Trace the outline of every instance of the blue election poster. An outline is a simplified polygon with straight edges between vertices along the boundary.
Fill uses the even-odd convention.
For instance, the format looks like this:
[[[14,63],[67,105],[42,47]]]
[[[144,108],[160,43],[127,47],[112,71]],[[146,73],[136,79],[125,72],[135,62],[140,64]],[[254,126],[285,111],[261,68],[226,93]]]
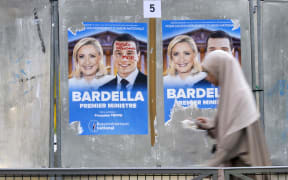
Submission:
[[[69,124],[78,123],[78,135],[141,135],[148,134],[147,89],[147,23],[92,22],[83,22],[83,28],[73,31],[68,28],[68,40],[69,98]]]
[[[162,20],[162,27],[163,51],[163,68],[164,104],[165,122],[169,122],[173,107],[177,104],[186,107],[192,106],[195,108],[200,108],[213,109],[217,108],[218,100],[220,92],[219,88],[210,83],[205,79],[207,74],[201,67],[201,62],[203,62],[205,55],[215,50],[222,50],[232,54],[238,59],[241,65],[240,25],[239,20],[221,19],[215,20]]]

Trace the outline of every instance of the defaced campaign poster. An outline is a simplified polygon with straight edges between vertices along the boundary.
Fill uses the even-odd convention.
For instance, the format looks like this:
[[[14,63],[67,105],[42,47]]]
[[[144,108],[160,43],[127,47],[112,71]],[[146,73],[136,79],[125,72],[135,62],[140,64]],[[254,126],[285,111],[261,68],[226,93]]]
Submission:
[[[148,134],[147,89],[147,23],[142,23],[83,22],[83,28],[74,31],[68,29],[69,93],[69,124],[77,123],[79,127],[78,132],[79,135],[117,135],[140,134]]]
[[[219,88],[210,83],[205,79],[207,74],[202,71],[201,64],[206,54],[215,50],[222,50],[232,54],[238,59],[241,65],[240,25],[238,20],[216,19],[218,20],[162,20],[162,27],[163,51],[163,70],[165,122],[169,122],[171,111],[175,103],[184,107],[192,106],[195,108],[208,108],[213,109],[217,107],[220,90]]]

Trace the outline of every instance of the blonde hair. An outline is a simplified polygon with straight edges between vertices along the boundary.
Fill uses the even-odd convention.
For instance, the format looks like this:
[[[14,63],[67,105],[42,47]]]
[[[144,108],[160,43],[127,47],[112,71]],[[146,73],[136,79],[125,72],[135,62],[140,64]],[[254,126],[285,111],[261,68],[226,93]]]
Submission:
[[[169,68],[168,66],[167,73],[172,76],[178,75],[177,74],[177,72],[175,68],[175,65],[172,59],[172,50],[175,46],[176,44],[184,42],[187,42],[190,46],[195,55],[193,61],[193,67],[191,71],[191,74],[194,74],[202,71],[202,68],[198,59],[197,54],[198,56],[198,50],[195,41],[190,36],[184,35],[180,35],[178,36],[177,36],[169,43],[168,48]]]
[[[98,40],[94,39],[96,38],[92,38],[88,37],[90,38],[84,38],[78,41],[74,47],[73,52],[73,60],[74,68],[72,72],[73,77],[80,78],[82,77],[82,73],[79,66],[77,57],[79,49],[84,46],[87,45],[93,45],[96,49],[101,57],[101,58],[98,63],[98,67],[95,78],[99,78],[107,74],[107,71],[103,61],[103,50],[101,45]]]

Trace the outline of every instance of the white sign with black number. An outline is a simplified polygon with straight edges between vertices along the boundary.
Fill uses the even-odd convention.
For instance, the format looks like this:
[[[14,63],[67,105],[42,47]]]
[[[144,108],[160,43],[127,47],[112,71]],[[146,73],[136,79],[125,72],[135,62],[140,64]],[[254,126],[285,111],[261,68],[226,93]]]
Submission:
[[[144,18],[161,18],[161,0],[144,0],[143,3]]]

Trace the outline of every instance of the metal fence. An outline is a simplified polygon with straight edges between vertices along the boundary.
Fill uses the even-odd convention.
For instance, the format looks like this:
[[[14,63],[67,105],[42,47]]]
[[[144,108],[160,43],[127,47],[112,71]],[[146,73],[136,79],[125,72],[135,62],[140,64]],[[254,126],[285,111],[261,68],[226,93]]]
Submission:
[[[284,180],[288,179],[288,167],[286,166],[274,166],[272,167],[256,167],[236,168],[226,168],[224,169],[225,179],[229,180],[229,179],[237,177],[241,179],[248,180],[254,179],[276,180]]]
[[[91,169],[83,169],[85,168],[76,169],[68,168],[70,169],[60,168],[32,169],[0,169],[0,180],[55,180],[53,179],[60,180],[195,180],[206,179],[204,180],[212,179],[214,180],[219,179],[223,179],[227,180],[232,179],[251,179],[284,180],[288,179],[288,167],[284,167],[266,167],[232,168],[177,168],[156,168],[152,169],[144,168],[139,169],[135,168],[113,168],[107,169],[103,168]]]
[[[76,169],[68,168],[70,169],[60,168],[48,168],[44,169],[0,169],[0,180],[46,180],[51,179],[78,180],[180,180],[203,179],[217,179],[217,175],[218,169],[216,168],[195,169],[187,168],[178,169],[172,168],[171,169],[167,168],[147,169],[124,168],[119,169],[115,168],[107,169],[102,168],[92,169],[86,169],[82,168],[80,169]]]

